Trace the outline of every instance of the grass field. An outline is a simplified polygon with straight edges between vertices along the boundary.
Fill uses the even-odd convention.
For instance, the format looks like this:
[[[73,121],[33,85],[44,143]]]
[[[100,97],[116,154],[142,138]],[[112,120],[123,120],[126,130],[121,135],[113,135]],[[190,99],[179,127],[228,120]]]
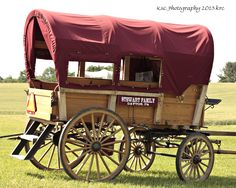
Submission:
[[[219,187],[236,187],[236,155],[216,155],[214,167],[210,177],[207,181],[200,183],[185,184],[178,179],[175,167],[175,159],[160,156],[156,156],[155,162],[149,170],[141,173],[129,173],[124,171],[116,178],[109,182],[90,183],[71,180],[64,171],[55,172],[49,171],[42,171],[37,169],[28,161],[20,161],[11,157],[10,154],[18,142],[17,140],[0,139],[0,188],[10,187],[8,188],[20,187],[24,188],[31,187],[81,187],[94,187],[98,188],[109,187],[117,188],[130,187],[132,188],[137,187],[208,187],[212,188]],[[24,129],[26,118],[24,114],[25,106],[25,95],[24,90],[28,86],[25,84],[0,84],[0,135],[3,135],[22,132]],[[224,101],[213,109],[209,109],[205,118],[209,124],[220,123],[225,124],[224,126],[220,125],[216,126],[209,126],[209,130],[219,130],[236,131],[236,125],[225,125],[228,123],[234,123],[236,119],[236,100],[235,96],[236,92],[236,84],[213,84],[209,86],[208,97],[215,98],[220,98]],[[213,138],[214,139],[222,139],[223,143],[223,149],[236,149],[236,138],[229,137]],[[173,149],[169,153],[174,153],[177,151]]]

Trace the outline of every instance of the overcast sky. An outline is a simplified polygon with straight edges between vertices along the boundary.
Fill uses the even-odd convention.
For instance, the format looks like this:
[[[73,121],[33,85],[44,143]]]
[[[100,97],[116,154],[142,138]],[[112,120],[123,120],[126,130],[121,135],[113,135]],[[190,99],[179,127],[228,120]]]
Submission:
[[[0,77],[6,77],[10,75],[14,77],[18,77],[21,70],[24,70],[23,34],[25,20],[29,12],[34,9],[43,9],[62,12],[91,15],[109,15],[113,16],[138,19],[151,20],[162,22],[185,24],[199,24],[207,26],[212,33],[215,45],[215,54],[214,63],[211,80],[216,81],[218,75],[227,61],[236,61],[236,54],[235,50],[236,38],[235,34],[236,32],[236,11],[235,2],[231,0],[176,0],[32,0],[8,0],[1,3],[0,12],[1,29],[0,30],[1,41],[0,45],[1,47],[0,54],[1,58],[0,67]]]

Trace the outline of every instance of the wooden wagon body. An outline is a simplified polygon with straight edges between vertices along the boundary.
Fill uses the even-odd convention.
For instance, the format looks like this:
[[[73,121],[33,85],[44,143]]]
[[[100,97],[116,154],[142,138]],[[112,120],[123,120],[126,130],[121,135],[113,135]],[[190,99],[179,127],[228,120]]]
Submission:
[[[209,175],[214,162],[213,148],[205,134],[193,132],[203,127],[205,101],[213,60],[213,39],[208,29],[199,25],[180,25],[161,23],[150,21],[142,21],[104,16],[86,16],[58,13],[41,10],[34,10],[29,15],[26,21],[24,38],[26,71],[29,87],[27,98],[27,114],[30,119],[21,142],[12,153],[16,157],[25,146],[27,153],[23,159],[30,159],[35,166],[42,169],[51,169],[52,153],[46,166],[41,162],[50,149],[44,152],[39,159],[34,156],[37,150],[46,146],[45,139],[54,145],[53,153],[58,146],[58,162],[59,170],[61,161],[65,170],[72,178],[88,180],[108,180],[114,178],[124,168],[131,171],[143,170],[147,170],[151,165],[154,159],[156,146],[161,147],[160,141],[171,136],[181,135],[188,136],[180,146],[177,156],[177,170],[179,177],[183,180],[205,180]],[[42,81],[36,78],[35,71],[37,59],[53,60],[55,66],[57,82],[53,83]],[[112,75],[110,79],[86,77],[86,68],[89,62],[113,65]],[[70,62],[77,65],[75,77],[68,74]],[[202,162],[201,155],[208,155],[208,161],[205,167],[195,167]],[[185,165],[194,164],[183,171],[181,161],[191,161]],[[88,169],[83,176],[82,169],[88,163]],[[116,166],[115,170],[110,169],[109,162]],[[186,151],[191,147],[195,148],[195,155],[193,151]],[[101,164],[107,174],[99,173],[102,169]],[[34,146],[27,145],[28,141],[33,141]],[[70,159],[69,152],[76,158]],[[80,165],[77,171],[73,170]],[[209,152],[205,153],[206,147]],[[119,156],[114,156],[115,152]]]
[[[210,33],[205,27],[197,25],[191,26],[168,24],[145,21],[130,20],[105,16],[96,16],[92,17],[76,15],[61,14],[40,10],[31,12],[26,22],[25,33],[26,71],[30,85],[30,93],[34,93],[37,101],[37,110],[34,115],[29,113],[29,117],[42,119],[50,121],[67,121],[82,109],[93,106],[98,106],[110,109],[118,113],[128,125],[134,124],[145,124],[151,126],[183,126],[188,127],[201,125],[201,120],[209,78],[213,61],[213,41]],[[58,85],[36,81],[34,72],[37,58],[53,60],[56,68]],[[87,61],[112,63],[113,69],[113,79],[105,79],[85,78],[85,65]],[[78,76],[68,77],[68,65],[70,61],[78,61]],[[148,97],[154,100],[153,104],[141,102],[141,98],[148,101]],[[142,74],[146,74],[145,80],[137,80]],[[131,96],[127,99],[133,102],[122,102],[125,96]],[[51,96],[55,97],[52,103]]]

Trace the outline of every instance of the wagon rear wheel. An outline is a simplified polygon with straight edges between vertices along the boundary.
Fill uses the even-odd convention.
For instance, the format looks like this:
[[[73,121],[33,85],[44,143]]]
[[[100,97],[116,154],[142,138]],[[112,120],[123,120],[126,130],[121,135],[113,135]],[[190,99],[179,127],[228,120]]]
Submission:
[[[202,181],[206,180],[209,176],[212,170],[214,162],[214,154],[213,147],[207,136],[197,133],[193,133],[195,134],[191,134],[184,139],[179,147],[177,152],[176,163],[176,168],[179,178],[184,181]]]
[[[152,142],[151,143],[146,140],[145,139],[143,135],[139,134],[139,130],[140,131],[144,130],[141,128],[134,128],[129,131],[131,140],[131,144],[130,153],[129,157],[124,169],[131,172],[147,170],[150,168],[153,163],[155,158],[155,154],[152,152],[155,152],[156,149],[155,144],[156,143]],[[122,142],[120,149],[120,151],[123,151],[123,144]],[[122,157],[122,155],[120,155],[120,160]]]
[[[33,158],[30,159],[30,162],[36,167],[42,170],[58,170],[62,169],[62,168],[59,157],[58,148],[58,144],[61,131],[61,127],[60,126],[56,126],[51,132],[44,142],[40,147],[36,153]],[[34,135],[39,136],[45,128],[47,126],[41,123],[38,127],[34,133]],[[25,147],[26,154],[29,151],[33,144],[28,142]],[[32,122],[30,119],[26,125],[26,130],[28,129]]]
[[[61,135],[59,144],[60,156],[64,169],[68,175],[74,179],[89,181],[97,181],[110,180],[117,176],[123,169],[129,156],[130,144],[130,139],[128,130],[121,118],[115,113],[109,110],[101,108],[88,108],[90,109],[83,110],[72,118],[66,125]],[[119,151],[120,144],[123,144],[124,149],[123,151]],[[122,155],[122,160],[119,160],[119,155]]]

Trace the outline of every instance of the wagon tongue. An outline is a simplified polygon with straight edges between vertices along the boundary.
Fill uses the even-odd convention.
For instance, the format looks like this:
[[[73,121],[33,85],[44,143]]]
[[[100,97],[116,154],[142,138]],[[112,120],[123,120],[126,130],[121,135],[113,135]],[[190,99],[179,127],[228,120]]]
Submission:
[[[34,115],[37,110],[36,103],[36,99],[34,93],[30,93],[27,97],[27,107],[26,112],[31,115]]]

